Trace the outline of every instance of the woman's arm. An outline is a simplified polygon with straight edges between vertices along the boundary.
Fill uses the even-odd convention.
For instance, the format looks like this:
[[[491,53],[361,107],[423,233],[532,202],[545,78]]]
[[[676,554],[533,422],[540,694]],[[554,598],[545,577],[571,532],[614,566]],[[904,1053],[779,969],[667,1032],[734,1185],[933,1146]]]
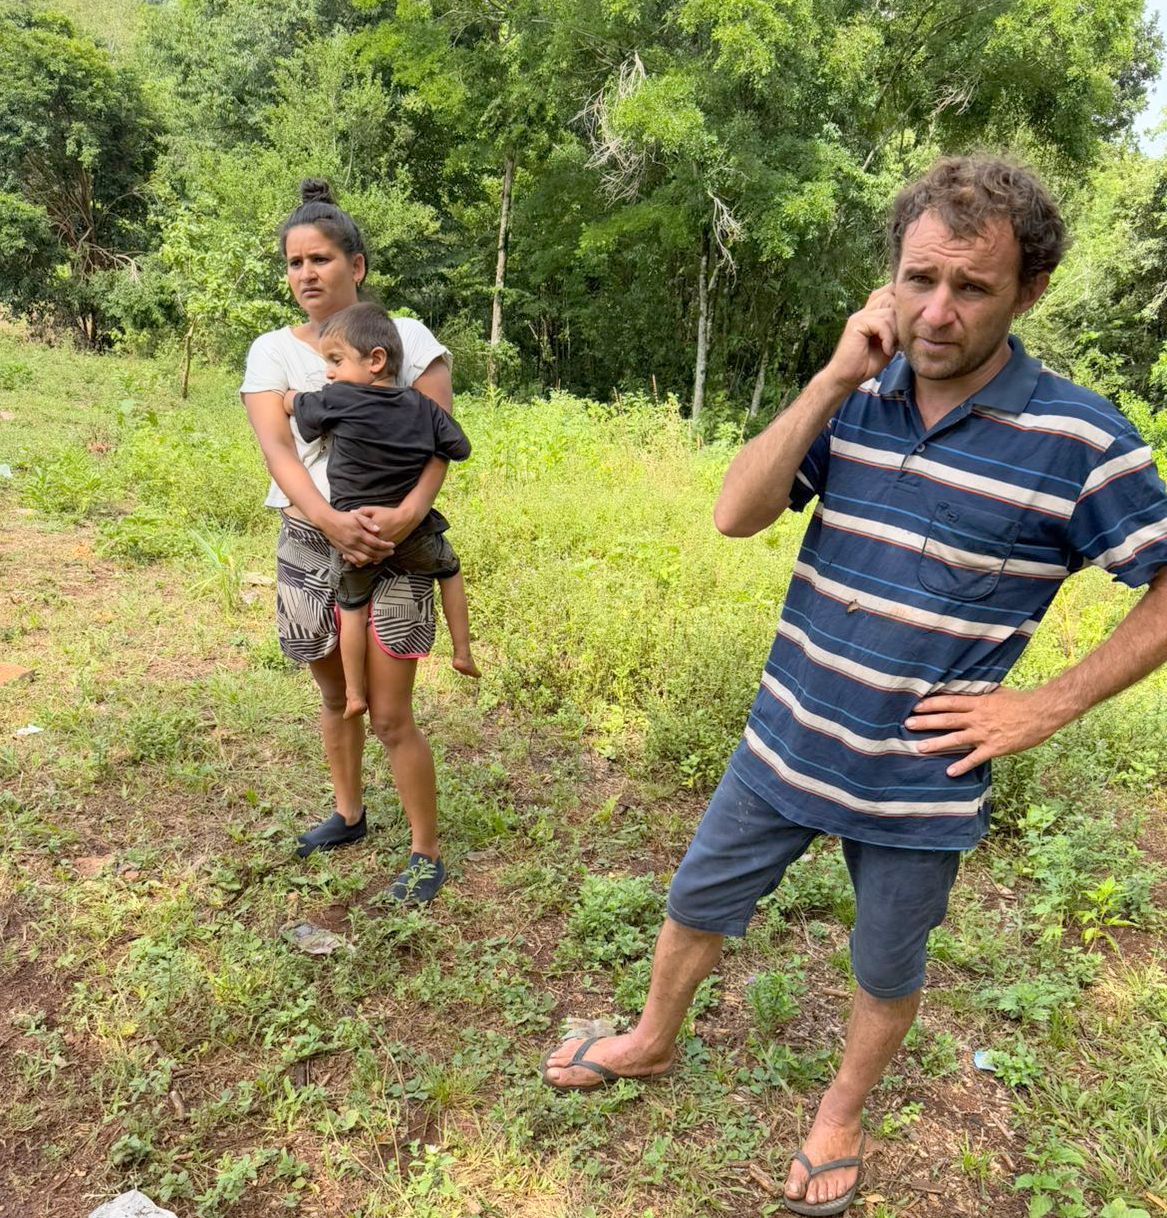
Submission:
[[[392,543],[379,538],[379,527],[364,509],[358,512],[341,512],[333,509],[320,493],[298,454],[284,407],[283,394],[271,391],[242,394],[250,423],[257,437],[267,468],[281,489],[304,516],[325,534],[331,544],[352,561],[361,562],[382,559],[393,551]]]
[[[440,357],[435,359],[419,374],[410,387],[429,397],[448,413],[452,413],[452,405],[453,393],[450,366]]]

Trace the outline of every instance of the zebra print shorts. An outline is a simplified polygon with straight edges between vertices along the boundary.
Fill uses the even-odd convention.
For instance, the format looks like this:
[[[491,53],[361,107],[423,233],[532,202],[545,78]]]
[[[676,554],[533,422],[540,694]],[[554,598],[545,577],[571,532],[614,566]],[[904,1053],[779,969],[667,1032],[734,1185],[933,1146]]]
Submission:
[[[276,583],[276,623],[281,650],[293,660],[306,663],[327,657],[338,644],[338,618],[330,578],[331,547],[323,534],[308,522],[283,514],[277,546]],[[400,659],[418,659],[430,654],[435,634],[433,581],[432,577],[386,572],[376,586],[369,608],[375,641],[385,653]]]

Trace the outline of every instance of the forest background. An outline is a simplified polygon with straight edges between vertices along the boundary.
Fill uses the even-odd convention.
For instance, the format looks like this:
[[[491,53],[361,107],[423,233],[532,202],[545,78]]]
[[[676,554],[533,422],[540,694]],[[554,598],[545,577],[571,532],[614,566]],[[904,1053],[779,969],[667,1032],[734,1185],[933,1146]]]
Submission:
[[[1164,162],[1138,152],[1130,131],[1160,66],[1162,36],[1139,0],[1067,4],[1049,0],[910,0],[890,6],[857,0],[521,0],[510,4],[301,0],[60,0],[72,20],[21,5],[0,11],[0,302],[48,327],[73,329],[88,346],[155,353],[184,344],[194,359],[238,363],[252,336],[295,317],[272,240],[306,173],[328,177],[366,230],[371,254],[370,288],[392,309],[420,316],[452,347],[459,391],[492,379],[519,395],[556,388],[603,400],[634,389],[676,398],[708,431],[753,429],[787,403],[828,351],[840,321],[884,274],[884,210],[899,185],[941,151],[1004,147],[1039,167],[1065,202],[1077,243],[1025,334],[1051,366],[1113,397],[1143,424],[1160,403],[1165,376]]]
[[[131,1185],[187,1218],[303,1213],[321,1218],[687,1218],[781,1211],[775,1190],[837,1059],[849,991],[850,890],[838,849],[821,841],[799,862],[698,993],[671,1081],[564,1097],[541,1085],[537,1064],[565,1021],[633,1018],[643,1005],[666,886],[745,720],[805,523],[789,517],[751,540],[718,537],[709,510],[736,445],[789,401],[884,270],[883,212],[903,180],[942,151],[1005,147],[1038,166],[1065,204],[1076,242],[1022,335],[1053,367],[1115,398],[1167,463],[1165,161],[1139,151],[1131,129],[1162,63],[1162,37],[1136,0],[896,0],[592,0],[442,5],[332,0],[56,0],[55,11],[0,3],[0,647],[27,675],[0,687],[0,1201],[23,1218],[73,1218]],[[1030,750],[994,766],[994,832],[963,864],[949,920],[930,938],[929,998],[893,1070],[870,1100],[862,1214],[871,1218],[1149,1218],[1167,1211],[1167,669]],[[370,837],[361,850],[294,860],[293,837],[330,805],[311,678],[281,657],[272,624],[274,514],[260,506],[267,475],[235,392],[247,343],[295,315],[273,239],[305,174],[329,176],[371,241],[374,289],[390,308],[422,317],[454,350],[458,411],[476,451],[442,489],[466,571],[483,681],[471,688],[438,660],[420,667],[416,710],[435,748],[448,886],[425,914],[380,904],[409,840],[383,754],[368,750]],[[1066,583],[1010,681],[1038,686],[1105,639],[1138,596],[1092,569]],[[333,954],[309,958],[284,940],[300,920],[334,933]]]

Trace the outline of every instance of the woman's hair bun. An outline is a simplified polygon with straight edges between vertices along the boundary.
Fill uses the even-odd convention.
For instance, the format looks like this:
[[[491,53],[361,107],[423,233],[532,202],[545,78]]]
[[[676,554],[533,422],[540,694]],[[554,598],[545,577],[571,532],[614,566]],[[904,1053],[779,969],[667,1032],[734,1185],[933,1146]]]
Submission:
[[[335,205],[335,200],[333,196],[330,184],[327,180],[314,178],[306,178],[300,182],[300,192],[302,203],[306,204],[315,202]]]

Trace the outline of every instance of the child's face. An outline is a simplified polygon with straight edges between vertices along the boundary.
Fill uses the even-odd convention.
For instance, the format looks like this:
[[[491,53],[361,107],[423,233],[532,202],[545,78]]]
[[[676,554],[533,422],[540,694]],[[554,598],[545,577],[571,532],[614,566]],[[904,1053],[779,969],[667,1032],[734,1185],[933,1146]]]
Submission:
[[[337,336],[326,335],[321,343],[321,352],[326,364],[326,374],[329,381],[339,381],[357,384],[372,384],[384,370],[384,352],[377,348],[368,355],[364,355]]]

